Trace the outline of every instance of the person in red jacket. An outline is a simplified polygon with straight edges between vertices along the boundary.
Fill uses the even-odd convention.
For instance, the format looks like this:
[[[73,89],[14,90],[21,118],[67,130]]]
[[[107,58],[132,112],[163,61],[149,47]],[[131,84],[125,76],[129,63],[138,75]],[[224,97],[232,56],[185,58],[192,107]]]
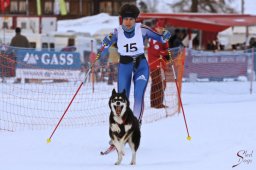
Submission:
[[[148,55],[148,59],[150,71],[151,81],[152,79],[151,86],[150,99],[151,107],[156,108],[163,108],[168,107],[163,104],[164,96],[164,92],[166,85],[164,71],[166,67],[166,63],[168,58],[168,50],[167,52],[168,46],[168,42],[164,43],[158,42],[152,39],[149,40]],[[164,29],[163,25],[159,23],[157,23],[154,29],[155,31],[161,35]]]

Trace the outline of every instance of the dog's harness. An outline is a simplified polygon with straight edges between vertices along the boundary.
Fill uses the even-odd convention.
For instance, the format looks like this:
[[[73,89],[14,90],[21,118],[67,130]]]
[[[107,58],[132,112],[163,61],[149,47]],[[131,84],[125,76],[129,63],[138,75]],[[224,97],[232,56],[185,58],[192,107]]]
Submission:
[[[125,118],[121,120],[124,121],[120,124],[118,124],[119,129],[120,127],[120,132],[119,133],[115,132],[115,135],[120,138],[122,138],[125,134],[126,133],[125,130],[125,124],[127,116],[126,118],[125,116]]]
[[[141,60],[146,59],[145,55],[143,54],[140,55],[135,57],[127,56],[122,56],[121,54],[120,59],[120,63],[125,64],[127,64],[133,62],[134,67],[137,68],[138,68],[139,65]]]
[[[122,138],[125,134],[125,129],[124,124],[120,124],[118,125],[120,129],[120,130],[119,134],[118,132],[114,132],[115,134],[118,138]]]
[[[125,125],[127,117],[127,116],[123,118],[122,119],[123,122],[120,124],[118,125]]]

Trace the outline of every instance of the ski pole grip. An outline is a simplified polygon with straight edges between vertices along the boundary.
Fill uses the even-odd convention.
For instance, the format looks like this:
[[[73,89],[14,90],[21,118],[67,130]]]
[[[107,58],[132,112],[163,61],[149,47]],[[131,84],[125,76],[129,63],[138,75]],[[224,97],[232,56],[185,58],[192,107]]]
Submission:
[[[170,37],[167,41],[168,48],[167,49],[168,54],[170,58],[170,62],[172,65],[173,61],[172,54],[171,53],[169,43]]]
[[[97,54],[95,61],[96,62],[100,57],[100,56],[106,45],[107,44],[103,44],[103,45],[100,49],[100,50]],[[110,33],[109,35],[110,39],[112,39],[113,33]]]

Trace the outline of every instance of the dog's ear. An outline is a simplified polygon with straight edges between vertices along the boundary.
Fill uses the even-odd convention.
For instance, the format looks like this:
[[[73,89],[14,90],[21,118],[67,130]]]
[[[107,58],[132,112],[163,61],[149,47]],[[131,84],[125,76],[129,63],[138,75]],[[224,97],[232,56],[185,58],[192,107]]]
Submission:
[[[112,91],[112,95],[116,95],[116,90],[114,88]]]

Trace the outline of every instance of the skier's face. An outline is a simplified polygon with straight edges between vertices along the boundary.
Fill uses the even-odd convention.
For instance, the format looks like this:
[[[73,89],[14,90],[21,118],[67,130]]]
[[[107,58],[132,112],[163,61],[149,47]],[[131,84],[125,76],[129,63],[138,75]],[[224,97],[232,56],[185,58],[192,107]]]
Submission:
[[[124,18],[123,19],[123,25],[128,29],[130,29],[134,26],[135,22],[135,18],[130,17],[126,17]]]

